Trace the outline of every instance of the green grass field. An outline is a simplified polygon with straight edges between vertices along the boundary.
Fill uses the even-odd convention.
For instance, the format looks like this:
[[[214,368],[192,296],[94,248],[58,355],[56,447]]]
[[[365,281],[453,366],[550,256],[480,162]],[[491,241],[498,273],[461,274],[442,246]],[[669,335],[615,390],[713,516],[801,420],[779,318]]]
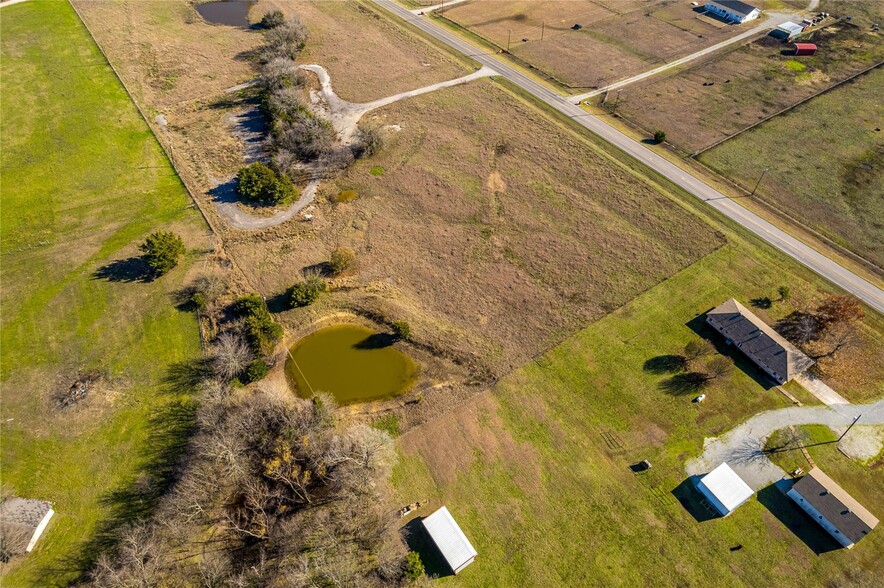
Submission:
[[[777,117],[701,155],[702,162],[748,189],[753,187],[763,167],[770,167],[757,191],[758,196],[841,245],[856,252],[880,267],[884,266],[884,132],[874,129],[882,127],[880,97],[884,82],[884,71],[880,68],[840,88],[814,99],[783,116]]]
[[[137,244],[158,227],[177,231],[192,250],[207,247],[206,227],[150,131],[67,2],[34,2],[2,8],[2,218],[0,224],[2,255],[2,365],[0,371],[2,386],[2,484],[13,494],[55,502],[56,514],[33,553],[3,569],[2,584],[9,587],[68,585],[96,555],[110,523],[136,515],[149,504],[150,490],[185,436],[189,412],[188,393],[166,381],[170,366],[200,357],[198,329],[194,316],[176,309],[170,295],[181,286],[196,257],[192,253],[170,274],[154,282],[138,281]],[[70,385],[79,372],[97,371],[103,378],[85,399],[67,409],[59,409],[55,397]]]
[[[773,291],[782,280],[791,283],[796,300],[812,294],[821,284],[779,257],[735,240],[570,338],[533,363],[511,374],[490,392],[400,438],[401,460],[393,475],[402,504],[428,499],[429,506],[417,514],[426,515],[441,504],[447,505],[479,552],[476,562],[449,584],[467,586],[731,586],[844,584],[848,576],[872,578],[884,572],[880,557],[884,534],[871,535],[858,549],[818,555],[779,520],[789,514],[769,493],[746,504],[728,518],[698,522],[675,497],[685,491],[684,463],[701,452],[704,438],[719,435],[759,411],[791,404],[784,396],[757,383],[747,362],[738,359],[734,374],[709,388],[704,403],[691,403],[694,394],[673,395],[660,388],[669,375],[649,373],[643,366],[648,359],[677,352],[697,335],[698,316],[731,295],[746,301]],[[878,486],[864,485],[856,497],[872,506],[883,502],[880,470],[862,475],[878,479]],[[646,459],[654,465],[648,473],[634,475],[627,466]],[[773,319],[792,310],[788,303],[776,303],[766,314]],[[874,317],[873,326],[880,346],[880,321]],[[745,546],[738,552],[728,550],[737,543]]]

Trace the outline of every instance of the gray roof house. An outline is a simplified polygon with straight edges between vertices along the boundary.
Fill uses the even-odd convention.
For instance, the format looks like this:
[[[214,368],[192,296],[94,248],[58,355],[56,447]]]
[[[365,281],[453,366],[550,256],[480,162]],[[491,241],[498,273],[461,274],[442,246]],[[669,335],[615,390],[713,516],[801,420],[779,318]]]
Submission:
[[[879,521],[843,489],[818,468],[814,467],[793,486],[787,494],[793,500],[843,546],[849,549],[876,527]]]
[[[785,383],[811,366],[814,362],[745,307],[732,298],[707,313],[706,322],[723,335],[748,357],[780,384]]]
[[[737,0],[710,0],[705,5],[705,10],[729,21],[741,23],[758,18],[761,13],[761,10],[744,2]]]
[[[9,497],[0,504],[0,523],[14,553],[21,553],[30,552],[43,532],[54,513],[51,503],[38,500],[15,497]]]

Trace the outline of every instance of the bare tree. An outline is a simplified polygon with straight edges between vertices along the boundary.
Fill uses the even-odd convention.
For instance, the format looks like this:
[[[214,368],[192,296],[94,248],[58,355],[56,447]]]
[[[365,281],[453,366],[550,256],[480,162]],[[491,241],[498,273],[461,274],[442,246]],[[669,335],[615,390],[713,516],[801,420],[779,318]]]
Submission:
[[[709,380],[717,380],[728,375],[733,371],[734,364],[728,357],[720,356],[713,359],[709,362],[705,371],[706,377]]]
[[[704,339],[697,339],[689,342],[684,349],[684,356],[689,361],[695,361],[701,358],[712,354],[715,350],[714,346],[708,341]]]
[[[274,57],[262,66],[260,75],[257,81],[259,87],[269,93],[278,90],[291,87],[301,86],[304,82],[304,76],[297,66],[291,59],[284,57]]]
[[[218,377],[228,381],[242,373],[254,358],[252,351],[241,335],[229,331],[217,336],[212,363],[213,370]]]
[[[112,560],[105,556],[99,558],[93,579],[96,586],[100,588],[151,588],[160,584],[159,580],[162,558],[156,534],[150,524],[143,524],[131,528],[122,535],[118,555]]]
[[[267,55],[291,59],[294,59],[303,48],[306,43],[307,37],[307,31],[305,26],[296,18],[290,18],[286,23],[270,29],[265,32],[265,37],[268,49]]]

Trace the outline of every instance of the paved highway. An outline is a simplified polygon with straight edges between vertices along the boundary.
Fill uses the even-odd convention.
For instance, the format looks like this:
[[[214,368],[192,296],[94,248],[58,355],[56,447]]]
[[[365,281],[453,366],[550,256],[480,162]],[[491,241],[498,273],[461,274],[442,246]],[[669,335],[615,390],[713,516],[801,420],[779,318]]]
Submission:
[[[763,219],[656,153],[612,127],[599,118],[587,113],[578,106],[504,62],[494,54],[489,53],[434,23],[429,17],[416,15],[391,0],[373,0],[376,4],[485,66],[493,68],[503,77],[574,120],[603,139],[649,167],[796,260],[858,298],[879,312],[884,313],[884,291],[855,274]]]

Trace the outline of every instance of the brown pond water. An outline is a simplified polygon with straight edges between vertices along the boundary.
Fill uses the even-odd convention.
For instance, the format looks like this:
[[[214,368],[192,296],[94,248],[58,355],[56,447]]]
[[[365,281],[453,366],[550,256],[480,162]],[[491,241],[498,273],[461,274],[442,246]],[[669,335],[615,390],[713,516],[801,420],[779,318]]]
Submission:
[[[197,11],[205,21],[215,24],[220,24],[239,27],[244,27],[248,28],[251,24],[248,17],[249,11],[256,2],[253,0],[223,0],[219,1],[197,4],[195,7]]]
[[[327,327],[311,333],[292,346],[285,368],[287,379],[299,396],[307,398],[320,391],[330,393],[342,405],[394,397],[409,390],[416,380],[418,369],[416,362],[393,346],[394,339],[390,334],[378,333],[361,326],[347,324]]]

